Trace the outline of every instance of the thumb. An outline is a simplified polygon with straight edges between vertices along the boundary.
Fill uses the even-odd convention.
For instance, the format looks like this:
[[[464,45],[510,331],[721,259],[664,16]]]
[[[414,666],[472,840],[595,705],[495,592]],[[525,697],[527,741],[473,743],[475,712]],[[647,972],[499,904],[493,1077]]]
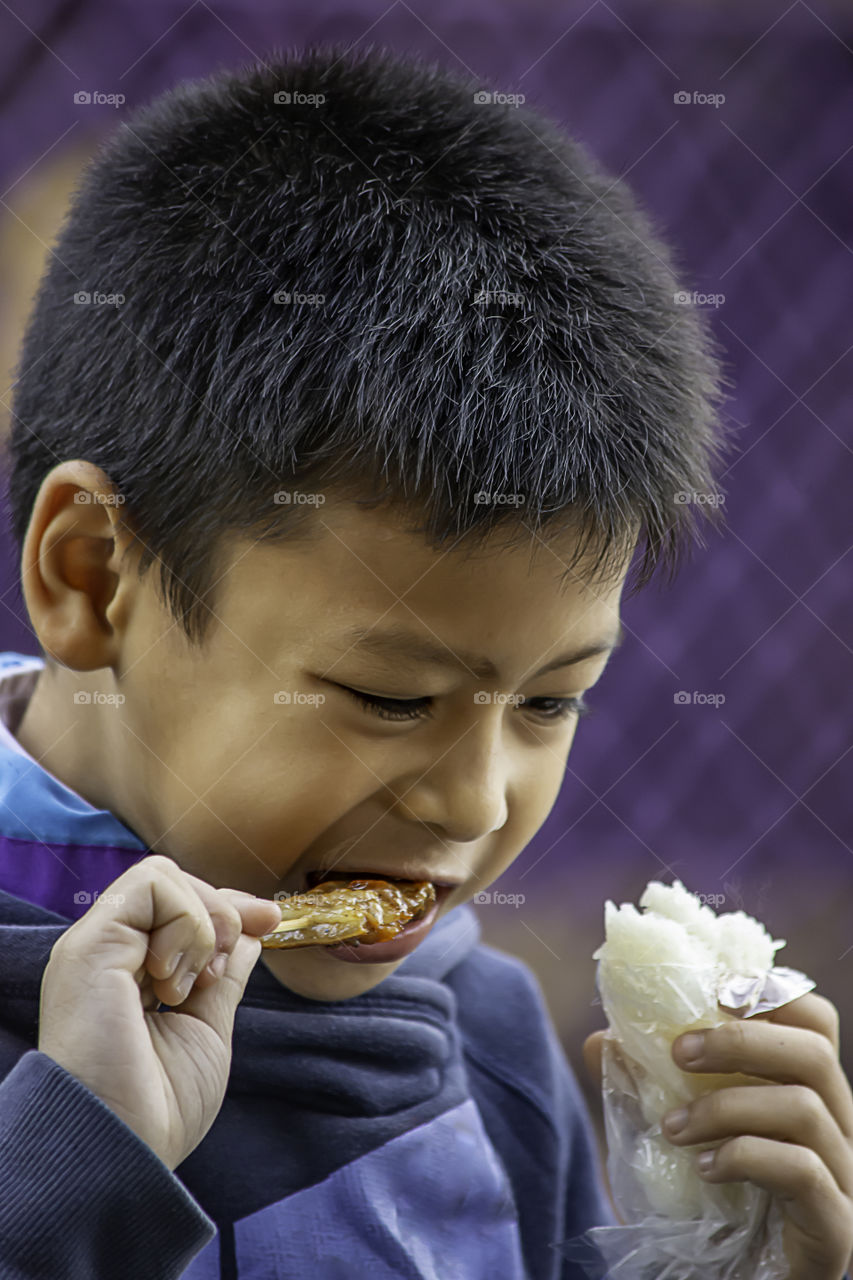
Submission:
[[[589,1076],[596,1088],[600,1090],[602,1082],[602,1054],[603,1042],[606,1032],[600,1029],[587,1037],[583,1044],[583,1051],[584,1063]]]
[[[259,940],[244,933],[238,939],[229,956],[225,971],[219,979],[202,989],[196,985],[176,1011],[191,1015],[207,1023],[230,1048],[236,1009],[244,994],[247,983],[261,953],[262,948]]]

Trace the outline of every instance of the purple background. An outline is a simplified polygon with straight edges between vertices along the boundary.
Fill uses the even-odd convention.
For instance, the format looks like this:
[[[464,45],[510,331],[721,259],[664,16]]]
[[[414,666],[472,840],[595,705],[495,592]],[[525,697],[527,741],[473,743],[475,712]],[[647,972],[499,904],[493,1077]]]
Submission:
[[[30,31],[5,8],[0,12],[0,81],[6,109],[0,180],[4,191],[41,157],[115,125],[120,111],[72,104],[78,88],[125,94],[131,108],[179,80],[312,40],[363,40],[427,54],[540,106],[584,141],[615,177],[625,175],[676,247],[686,288],[726,298],[712,313],[734,387],[728,414],[741,424],[738,447],[721,478],[729,530],[696,552],[673,588],[651,587],[624,605],[627,641],[590,700],[598,710],[580,726],[562,794],[542,830],[498,886],[527,897],[523,908],[488,903],[480,912],[487,939],[525,956],[537,970],[576,1067],[581,1034],[600,1024],[590,953],[601,939],[603,899],[635,900],[648,878],[681,876],[693,891],[725,895],[724,910],[743,906],[789,942],[778,961],[807,970],[846,1016],[853,969],[853,930],[848,923],[853,870],[850,812],[851,597],[850,518],[853,468],[847,392],[852,367],[853,15],[840,5],[638,3],[529,5],[462,0],[429,4],[371,0],[220,4],[14,1]],[[0,621],[1,647],[36,652],[16,587],[17,567],[6,533]],[[725,695],[723,706],[675,704],[678,690]],[[722,106],[673,103],[681,91],[726,95]]]

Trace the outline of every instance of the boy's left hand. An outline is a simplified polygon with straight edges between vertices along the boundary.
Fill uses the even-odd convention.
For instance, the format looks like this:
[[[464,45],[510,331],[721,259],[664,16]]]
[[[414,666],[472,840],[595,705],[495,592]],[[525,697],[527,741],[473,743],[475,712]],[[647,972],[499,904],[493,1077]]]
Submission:
[[[779,1198],[785,1218],[783,1241],[790,1268],[788,1280],[842,1280],[853,1263],[853,1093],[839,1061],[839,1017],[832,1002],[812,992],[768,1013],[731,1021],[702,1033],[702,1056],[688,1062],[682,1035],[673,1042],[672,1059],[686,1071],[715,1073],[736,1072],[768,1079],[774,1084],[725,1087],[705,1094],[688,1106],[688,1121],[676,1135],[664,1121],[663,1134],[676,1146],[719,1141],[710,1170],[702,1175],[710,1182],[751,1181]],[[589,1072],[600,1081],[600,1036],[599,1031],[585,1041],[584,1054]]]

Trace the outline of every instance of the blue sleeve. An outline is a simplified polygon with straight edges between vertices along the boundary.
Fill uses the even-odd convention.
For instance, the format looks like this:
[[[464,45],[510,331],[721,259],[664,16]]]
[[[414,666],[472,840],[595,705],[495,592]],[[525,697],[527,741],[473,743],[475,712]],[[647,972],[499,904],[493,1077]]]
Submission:
[[[213,1238],[217,1229],[176,1176],[138,1136],[90,1090],[47,1055],[33,1049],[24,1054],[0,1084],[0,1275],[6,1280],[26,1280],[34,1276],[50,1276],[52,1280],[84,1280],[119,1274],[125,1280],[171,1280],[180,1276],[195,1255]]]

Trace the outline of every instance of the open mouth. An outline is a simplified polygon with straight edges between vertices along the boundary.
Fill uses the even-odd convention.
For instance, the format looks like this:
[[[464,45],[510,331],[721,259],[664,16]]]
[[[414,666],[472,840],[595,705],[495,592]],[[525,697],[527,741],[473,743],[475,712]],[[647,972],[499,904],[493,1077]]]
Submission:
[[[424,884],[431,885],[434,892],[434,900],[424,902],[415,908],[408,919],[396,928],[400,934],[421,922],[427,915],[434,916],[446,897],[456,886],[447,882],[435,881],[425,876],[416,879],[390,875],[384,872],[364,870],[339,872],[335,871],[310,870],[305,877],[305,891],[309,893],[319,885],[331,883],[361,888],[376,887],[387,885],[403,890]],[[347,941],[350,947],[376,946],[380,940],[387,941],[390,935],[384,936],[375,933],[371,936],[359,940],[353,939]]]
[[[306,888],[281,901],[282,921],[261,939],[261,946],[279,948],[321,946],[331,955],[347,950],[347,960],[354,952],[369,953],[376,964],[385,955],[403,954],[432,928],[442,902],[455,886],[423,878],[391,877],[387,873],[347,869],[340,872],[315,868],[304,874]]]
[[[398,959],[417,946],[436,921],[442,903],[457,885],[428,879],[392,876],[380,871],[313,869],[304,874],[304,889],[282,902],[282,923],[261,939],[262,946],[275,948],[316,947],[332,958],[379,963]]]

